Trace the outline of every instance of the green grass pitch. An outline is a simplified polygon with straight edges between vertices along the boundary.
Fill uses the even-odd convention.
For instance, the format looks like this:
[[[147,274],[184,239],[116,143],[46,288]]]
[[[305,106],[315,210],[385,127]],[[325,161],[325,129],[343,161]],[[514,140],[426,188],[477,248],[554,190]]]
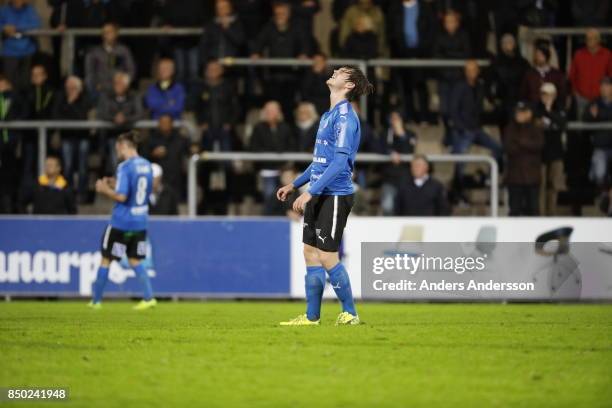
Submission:
[[[324,316],[321,327],[278,327],[277,322],[303,312],[301,302],[197,302],[161,303],[156,310],[135,313],[128,302],[107,302],[103,310],[89,311],[83,302],[0,302],[0,386],[70,387],[69,403],[16,403],[12,406],[145,407],[454,407],[612,407],[612,305],[390,304],[367,303],[358,305],[364,326],[333,327],[338,304],[324,303]]]

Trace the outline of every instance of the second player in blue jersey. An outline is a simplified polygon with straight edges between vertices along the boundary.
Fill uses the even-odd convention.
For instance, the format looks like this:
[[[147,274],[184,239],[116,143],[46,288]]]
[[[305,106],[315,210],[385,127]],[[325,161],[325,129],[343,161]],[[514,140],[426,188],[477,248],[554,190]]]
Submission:
[[[96,186],[96,191],[108,197],[115,202],[113,209],[110,223],[105,230],[102,239],[101,249],[102,257],[96,280],[93,285],[93,297],[89,306],[96,309],[100,308],[104,289],[108,280],[110,263],[114,260],[120,260],[127,257],[129,264],[142,284],[144,293],[143,299],[134,309],[143,310],[156,306],[156,301],[153,297],[151,284],[142,260],[146,257],[147,249],[147,227],[149,207],[149,199],[152,189],[153,178],[151,163],[137,154],[136,132],[129,132],[120,135],[117,139],[115,146],[118,156],[122,161],[118,166],[116,179],[105,178],[97,181]]]

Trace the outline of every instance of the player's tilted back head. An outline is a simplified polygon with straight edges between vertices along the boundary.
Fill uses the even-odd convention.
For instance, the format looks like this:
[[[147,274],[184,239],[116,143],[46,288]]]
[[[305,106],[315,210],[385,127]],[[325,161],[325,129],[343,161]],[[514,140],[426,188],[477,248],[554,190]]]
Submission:
[[[361,96],[370,94],[374,91],[374,87],[368,80],[364,73],[358,68],[349,66],[345,66],[334,70],[332,77],[328,79],[327,84],[331,92],[345,92],[345,96],[349,101],[353,101]]]
[[[137,154],[137,149],[139,137],[139,133],[134,130],[120,134],[117,138],[116,143],[116,149],[118,157],[122,160],[124,160]]]

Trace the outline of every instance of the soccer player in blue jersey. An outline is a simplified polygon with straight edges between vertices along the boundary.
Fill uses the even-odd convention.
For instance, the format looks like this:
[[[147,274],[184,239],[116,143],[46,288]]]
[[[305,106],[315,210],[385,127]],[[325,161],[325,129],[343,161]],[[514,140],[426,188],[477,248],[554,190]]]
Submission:
[[[153,296],[151,283],[146,270],[141,261],[146,257],[147,245],[147,226],[149,206],[149,198],[152,188],[152,167],[149,161],[139,156],[137,151],[136,132],[128,132],[118,136],[115,146],[118,158],[123,161],[118,166],[116,179],[104,178],[96,182],[96,191],[105,195],[115,202],[110,223],[105,229],[102,239],[102,261],[97,273],[97,278],[93,285],[93,298],[89,306],[96,309],[100,308],[103,295],[104,288],[108,280],[109,268],[111,261],[127,256],[130,265],[143,286],[144,290],[144,298],[133,308],[137,310],[144,310],[154,307],[157,303]]]
[[[360,121],[350,102],[373,91],[373,87],[368,81],[363,72],[353,67],[343,67],[336,70],[327,82],[330,92],[330,110],[321,117],[315,144],[313,161],[305,171],[291,183],[279,189],[276,197],[283,202],[293,190],[310,182],[309,188],[294,201],[293,209],[304,214],[303,231],[304,255],[307,268],[305,282],[307,306],[306,313],[281,324],[287,326],[319,325],[321,304],[327,273],[331,284],[342,305],[342,311],[336,319],[336,325],[353,325],[361,323],[355,307],[348,273],[339,259],[338,250],[349,213],[353,204],[353,191],[352,174],[360,140]]]

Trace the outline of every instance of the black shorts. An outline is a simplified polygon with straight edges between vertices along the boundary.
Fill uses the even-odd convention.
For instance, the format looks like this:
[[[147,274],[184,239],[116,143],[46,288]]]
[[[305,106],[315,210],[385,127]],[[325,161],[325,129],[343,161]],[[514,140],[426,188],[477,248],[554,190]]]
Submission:
[[[339,248],[345,226],[353,204],[353,194],[349,195],[326,195],[314,196],[306,205],[304,214],[303,235],[303,243],[313,246],[325,252],[337,252]]]
[[[115,260],[119,260],[125,256],[129,258],[145,259],[147,251],[147,234],[145,230],[141,231],[124,231],[114,228],[109,225],[105,230],[102,239],[101,253],[104,258]]]

